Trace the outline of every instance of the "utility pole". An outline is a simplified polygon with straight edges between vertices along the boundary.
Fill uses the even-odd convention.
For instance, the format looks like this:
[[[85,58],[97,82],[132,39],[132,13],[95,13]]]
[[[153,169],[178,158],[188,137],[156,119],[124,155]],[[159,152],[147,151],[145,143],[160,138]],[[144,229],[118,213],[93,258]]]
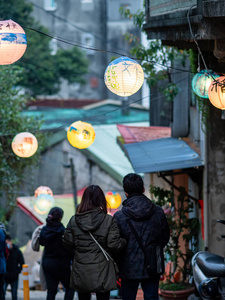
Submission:
[[[77,195],[76,180],[76,174],[73,161],[73,158],[70,158],[70,162],[71,176],[71,180],[73,192],[74,199],[75,211],[76,213],[77,206],[78,202],[77,204]]]
[[[128,97],[126,96],[127,97],[122,97],[122,115],[129,115],[129,106]]]

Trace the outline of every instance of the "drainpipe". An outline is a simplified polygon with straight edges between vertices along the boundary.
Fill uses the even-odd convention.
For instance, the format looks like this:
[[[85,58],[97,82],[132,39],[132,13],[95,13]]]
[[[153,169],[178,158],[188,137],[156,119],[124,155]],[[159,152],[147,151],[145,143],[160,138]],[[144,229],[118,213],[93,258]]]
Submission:
[[[203,133],[204,137],[203,152],[204,170],[203,173],[203,194],[204,212],[204,240],[205,250],[208,250],[208,246],[209,244],[208,240],[209,230],[209,223],[208,204],[208,155],[207,157],[208,152],[207,150],[208,148],[207,143],[208,139],[207,138],[207,134],[205,134]]]

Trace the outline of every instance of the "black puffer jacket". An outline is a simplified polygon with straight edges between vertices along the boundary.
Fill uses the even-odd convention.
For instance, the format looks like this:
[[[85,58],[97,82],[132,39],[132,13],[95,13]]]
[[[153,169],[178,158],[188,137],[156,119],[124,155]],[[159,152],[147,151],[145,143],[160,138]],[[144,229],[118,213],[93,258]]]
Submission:
[[[137,233],[142,240],[144,247],[154,243],[162,244],[163,248],[168,243],[169,237],[169,227],[164,212],[162,208],[154,204],[144,195],[133,194],[126,199],[123,203],[122,210],[116,212],[114,216],[121,231],[122,236],[127,240],[127,248],[122,254],[119,260],[120,274],[121,278],[128,279],[141,279],[150,278],[144,265],[144,255],[132,231],[127,223],[127,219],[130,219]]]
[[[15,282],[13,281],[18,280],[18,276],[19,274],[22,270],[22,266],[24,263],[24,258],[22,253],[18,247],[17,245],[12,244],[12,249],[9,249],[9,254],[8,258],[6,262],[6,268],[5,281],[8,283]]]
[[[73,254],[63,247],[62,240],[62,235],[64,234],[65,228],[61,222],[49,222],[42,228],[39,241],[40,245],[45,246],[44,253],[44,259],[56,259],[60,260],[71,261],[73,257]]]
[[[96,209],[82,213],[78,213],[69,220],[63,239],[64,246],[74,250],[74,257],[70,283],[71,287],[78,291],[85,292],[106,292],[116,288],[116,281],[115,274],[111,273],[109,275],[108,262],[100,249],[88,233],[90,231],[98,242],[106,251],[112,255],[122,250],[126,245],[126,241],[120,235],[118,226],[113,217],[103,212],[102,208],[96,208]],[[112,277],[112,281],[108,279]]]

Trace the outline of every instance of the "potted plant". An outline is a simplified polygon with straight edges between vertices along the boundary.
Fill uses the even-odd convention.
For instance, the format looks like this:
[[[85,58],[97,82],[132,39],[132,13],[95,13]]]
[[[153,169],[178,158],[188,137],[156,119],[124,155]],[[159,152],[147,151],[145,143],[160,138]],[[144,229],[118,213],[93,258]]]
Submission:
[[[166,261],[169,261],[171,267],[164,276],[164,280],[160,284],[160,292],[164,300],[176,298],[181,300],[189,298],[187,297],[194,292],[194,287],[189,282],[192,276],[192,272],[191,261],[192,257],[197,250],[199,227],[199,222],[198,218],[192,217],[190,219],[189,214],[193,211],[194,205],[193,200],[189,199],[185,190],[183,187],[179,187],[179,193],[174,197],[173,190],[165,190],[159,187],[150,186],[150,192],[153,196],[153,200],[155,203],[163,208],[167,218],[171,232],[170,240],[165,249]]]

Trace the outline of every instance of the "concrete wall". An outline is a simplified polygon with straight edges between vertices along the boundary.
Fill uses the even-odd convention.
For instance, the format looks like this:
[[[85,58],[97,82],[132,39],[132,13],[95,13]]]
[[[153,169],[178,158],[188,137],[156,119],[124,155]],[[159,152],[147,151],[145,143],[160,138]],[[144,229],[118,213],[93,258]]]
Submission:
[[[150,16],[154,16],[162,14],[167,13],[173,12],[181,8],[182,9],[187,8],[187,9],[193,5],[195,5],[197,4],[197,0],[177,0],[173,1],[163,0],[148,0],[150,4]]]
[[[208,162],[207,166],[208,170],[207,174],[208,176],[208,184],[207,188],[208,200],[207,212],[208,224],[206,224],[208,231],[208,246],[209,250],[217,254],[225,256],[225,241],[220,236],[225,233],[225,226],[216,222],[217,219],[225,219],[225,151],[225,120],[221,118],[221,110],[217,109],[211,105],[210,108],[210,118],[208,134]]]

